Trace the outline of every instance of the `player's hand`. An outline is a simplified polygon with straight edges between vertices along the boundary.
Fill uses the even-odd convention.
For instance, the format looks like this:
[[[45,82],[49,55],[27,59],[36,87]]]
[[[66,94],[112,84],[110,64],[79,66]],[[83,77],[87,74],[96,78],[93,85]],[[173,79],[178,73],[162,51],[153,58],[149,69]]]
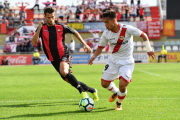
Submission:
[[[42,20],[40,21],[39,22],[39,27],[41,28],[44,23],[44,21]]]
[[[83,46],[85,52],[86,50],[90,53],[92,53],[92,51],[90,47],[89,47],[87,44]]]
[[[152,59],[155,59],[156,57],[154,51],[152,50],[151,52],[147,52],[148,56],[150,57],[151,55]]]
[[[88,65],[92,65],[94,60],[95,60],[95,57],[94,54],[88,62]]]

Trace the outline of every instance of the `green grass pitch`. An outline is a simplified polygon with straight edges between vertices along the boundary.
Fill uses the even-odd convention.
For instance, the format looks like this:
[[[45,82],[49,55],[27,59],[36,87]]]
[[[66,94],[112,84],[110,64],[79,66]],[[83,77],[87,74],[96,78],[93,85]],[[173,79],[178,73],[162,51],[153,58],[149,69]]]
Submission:
[[[78,105],[81,97],[77,90],[67,83],[62,80],[59,75],[51,65],[43,66],[10,66],[0,67],[0,119],[27,120],[137,120],[180,120],[180,63],[164,63],[156,64],[151,64],[136,64],[135,69],[133,75],[132,82],[128,86],[128,93],[122,105],[123,109],[122,111],[115,111],[115,102],[110,103],[108,101],[110,94],[112,93],[101,87],[101,75],[105,65],[73,65],[73,73],[79,81],[81,81],[92,87],[97,88],[100,100],[97,102],[95,102],[95,107],[93,111],[89,112],[81,112]],[[115,83],[118,87],[118,80],[115,80]],[[92,97],[92,96],[89,92],[89,96]]]

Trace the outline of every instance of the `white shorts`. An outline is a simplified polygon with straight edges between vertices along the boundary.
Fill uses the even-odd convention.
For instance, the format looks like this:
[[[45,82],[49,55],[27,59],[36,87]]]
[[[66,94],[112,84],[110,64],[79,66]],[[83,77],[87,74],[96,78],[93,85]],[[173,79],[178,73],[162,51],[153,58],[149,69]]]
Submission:
[[[134,69],[135,64],[133,63],[125,64],[125,65],[113,63],[109,61],[108,61],[103,71],[102,78],[100,79],[107,82],[111,82],[115,80],[116,79],[121,78],[127,82],[131,82],[132,78],[132,74]]]

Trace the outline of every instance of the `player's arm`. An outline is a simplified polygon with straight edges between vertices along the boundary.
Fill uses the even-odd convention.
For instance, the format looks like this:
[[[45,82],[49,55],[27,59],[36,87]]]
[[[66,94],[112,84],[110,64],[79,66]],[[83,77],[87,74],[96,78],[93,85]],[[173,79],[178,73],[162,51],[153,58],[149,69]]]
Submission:
[[[39,26],[35,34],[32,39],[32,45],[36,45],[38,42],[40,33],[42,26],[44,23],[45,22],[41,21],[39,22]]]
[[[98,47],[96,51],[89,61],[88,60],[88,64],[92,65],[93,63],[93,62],[97,56],[101,54],[104,48],[105,47]]]
[[[83,45],[84,50],[88,49],[86,50],[89,51],[91,54],[92,51],[90,47],[86,44],[78,32],[75,30],[75,34],[74,35]]]
[[[128,30],[129,34],[136,36],[140,36],[143,40],[145,43],[147,51],[147,54],[152,57],[153,60],[155,58],[155,54],[153,50],[150,45],[148,35],[147,37],[146,33],[143,32],[137,28],[136,28],[132,26],[128,26]]]
[[[147,33],[142,33],[142,35],[141,36],[146,46],[147,52],[148,55],[152,57],[152,59],[156,59],[154,58],[156,57],[154,52],[152,48],[151,47],[150,42],[149,44],[149,40],[146,34]]]

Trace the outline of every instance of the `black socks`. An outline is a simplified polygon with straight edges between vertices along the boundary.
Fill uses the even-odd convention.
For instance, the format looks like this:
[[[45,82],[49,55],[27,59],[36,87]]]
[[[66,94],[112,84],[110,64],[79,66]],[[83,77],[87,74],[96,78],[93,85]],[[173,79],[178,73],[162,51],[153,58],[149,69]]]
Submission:
[[[69,73],[64,77],[67,78],[71,85],[75,87],[75,88],[79,90],[80,94],[82,93],[80,92],[85,92],[85,91],[82,87],[79,81],[76,81],[78,80],[74,77],[75,76],[70,73]]]
[[[88,92],[92,92],[91,93],[95,92],[95,89],[90,87],[85,84],[81,82],[79,82],[83,89]]]

